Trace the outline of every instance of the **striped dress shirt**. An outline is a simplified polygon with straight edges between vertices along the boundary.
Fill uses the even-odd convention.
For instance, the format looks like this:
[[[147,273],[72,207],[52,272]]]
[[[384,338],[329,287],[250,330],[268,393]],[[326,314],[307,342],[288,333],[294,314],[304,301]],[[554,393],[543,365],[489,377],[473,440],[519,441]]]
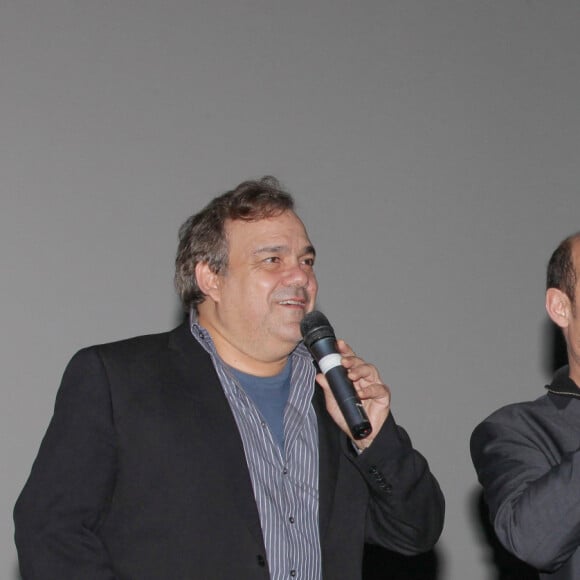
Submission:
[[[301,343],[290,356],[292,366],[289,397],[284,412],[284,429],[285,445],[283,451],[273,438],[267,423],[227,366],[219,356],[208,332],[192,316],[191,329],[193,335],[210,355],[241,435],[261,524],[271,580],[322,580],[318,511],[319,507],[319,465],[317,419],[311,403],[315,382],[315,371],[310,354]]]

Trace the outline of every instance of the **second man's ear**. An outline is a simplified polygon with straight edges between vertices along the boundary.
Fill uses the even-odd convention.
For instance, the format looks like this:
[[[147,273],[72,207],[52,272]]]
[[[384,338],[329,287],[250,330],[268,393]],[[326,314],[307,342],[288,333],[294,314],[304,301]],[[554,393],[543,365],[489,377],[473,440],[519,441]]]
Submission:
[[[549,288],[546,292],[546,310],[552,321],[561,328],[566,328],[569,323],[569,319],[571,311],[571,305],[569,297],[562,291],[556,288]]]

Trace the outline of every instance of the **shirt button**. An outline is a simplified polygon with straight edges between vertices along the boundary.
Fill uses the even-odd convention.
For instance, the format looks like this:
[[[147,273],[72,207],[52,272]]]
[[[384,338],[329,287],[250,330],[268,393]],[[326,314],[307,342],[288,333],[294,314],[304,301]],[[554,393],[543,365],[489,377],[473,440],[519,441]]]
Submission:
[[[289,474],[288,473],[288,469],[285,467],[284,466],[282,474],[283,473],[285,475]]]
[[[290,572],[290,576],[295,577],[297,573],[296,570],[291,570]]]
[[[291,524],[295,523],[295,518],[291,516],[289,517],[289,521]]]
[[[266,428],[267,424],[265,421],[262,421],[261,424],[262,428]]]

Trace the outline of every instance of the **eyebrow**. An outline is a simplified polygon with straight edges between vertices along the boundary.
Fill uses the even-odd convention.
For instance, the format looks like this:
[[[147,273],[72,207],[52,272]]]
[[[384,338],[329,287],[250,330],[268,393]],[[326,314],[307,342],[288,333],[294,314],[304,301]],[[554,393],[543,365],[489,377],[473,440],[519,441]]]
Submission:
[[[252,253],[255,255],[267,253],[289,253],[289,249],[288,246],[282,245],[275,245],[273,246],[266,246],[258,248]],[[300,255],[306,255],[311,254],[316,256],[316,251],[313,245],[308,245],[301,250]]]

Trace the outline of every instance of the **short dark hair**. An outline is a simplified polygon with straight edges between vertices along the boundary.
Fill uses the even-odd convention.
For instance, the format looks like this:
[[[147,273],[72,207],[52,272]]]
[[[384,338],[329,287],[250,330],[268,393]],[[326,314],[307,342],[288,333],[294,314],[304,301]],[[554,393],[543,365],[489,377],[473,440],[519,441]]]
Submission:
[[[294,200],[290,193],[283,190],[277,179],[271,176],[265,176],[258,180],[244,181],[232,190],[213,199],[204,209],[188,218],[179,229],[179,241],[175,264],[174,284],[186,311],[205,300],[205,295],[198,286],[195,273],[197,263],[207,263],[214,273],[221,273],[228,267],[228,243],[225,228],[227,220],[255,221],[277,216],[286,211],[294,211]]]
[[[575,291],[578,275],[575,269],[574,264],[572,248],[575,240],[580,240],[580,231],[569,236],[561,242],[552,255],[548,263],[547,272],[546,289],[555,288],[560,290],[566,294],[570,300],[573,307],[575,306]]]

